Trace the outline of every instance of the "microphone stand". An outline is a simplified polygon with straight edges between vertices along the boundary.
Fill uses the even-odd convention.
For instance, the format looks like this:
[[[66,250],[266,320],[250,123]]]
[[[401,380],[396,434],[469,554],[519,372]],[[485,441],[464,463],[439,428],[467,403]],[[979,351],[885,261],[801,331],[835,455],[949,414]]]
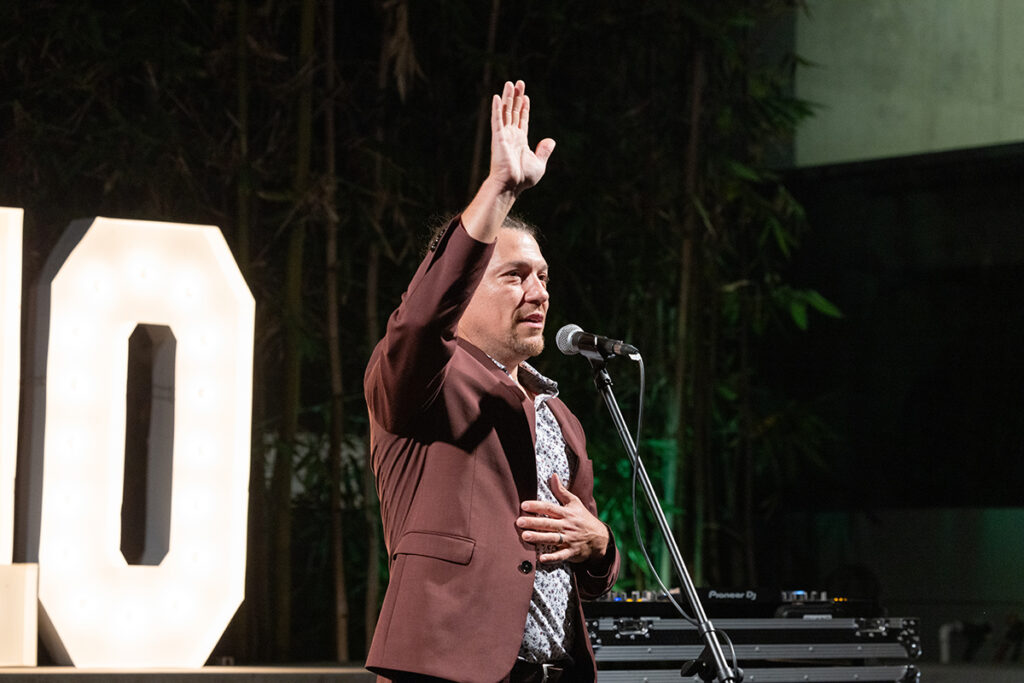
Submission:
[[[581,350],[581,354],[586,356],[593,369],[595,385],[603,398],[631,462],[636,469],[649,505],[656,519],[669,550],[674,567],[683,587],[697,624],[698,631],[705,643],[704,649],[699,657],[686,663],[681,672],[682,677],[698,676],[705,681],[712,681],[716,679],[722,683],[730,682],[739,683],[743,678],[741,670],[733,671],[727,662],[713,626],[704,610],[658,499],[645,468],[637,453],[637,448],[627,427],[612,390],[612,381],[606,367],[609,358],[595,351]]]

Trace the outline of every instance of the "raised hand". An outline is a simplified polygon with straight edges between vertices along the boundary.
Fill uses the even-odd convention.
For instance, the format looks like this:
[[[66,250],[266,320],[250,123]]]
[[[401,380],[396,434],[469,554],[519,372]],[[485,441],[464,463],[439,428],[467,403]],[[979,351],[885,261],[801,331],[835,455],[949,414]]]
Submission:
[[[505,82],[502,94],[492,97],[491,128],[492,133],[490,171],[487,177],[462,214],[462,222],[469,235],[482,242],[493,242],[501,225],[520,193],[538,182],[545,173],[546,164],[555,146],[554,140],[545,137],[533,151],[529,146],[528,137],[530,102],[525,93],[525,83],[520,80],[515,83]]]
[[[492,135],[491,150],[490,177],[502,184],[505,189],[517,195],[523,190],[535,185],[544,174],[547,161],[555,147],[554,139],[546,138],[540,141],[535,150],[531,150],[528,140],[530,101],[525,92],[525,83],[521,79],[514,84],[506,82],[501,95],[495,95],[492,99],[491,126]]]

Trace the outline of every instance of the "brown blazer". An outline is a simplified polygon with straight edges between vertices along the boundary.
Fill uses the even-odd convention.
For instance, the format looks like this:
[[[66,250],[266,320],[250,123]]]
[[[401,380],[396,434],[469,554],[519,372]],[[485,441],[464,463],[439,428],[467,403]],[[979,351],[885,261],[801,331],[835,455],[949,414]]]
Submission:
[[[385,677],[394,672],[412,672],[458,681],[489,683],[501,680],[512,668],[520,646],[533,587],[536,547],[522,541],[514,523],[523,500],[536,499],[535,412],[532,403],[480,349],[455,337],[456,326],[489,261],[494,246],[472,240],[457,218],[434,244],[417,271],[371,357],[363,380],[371,427],[371,451],[389,560],[390,579],[366,666]],[[578,463],[571,479],[571,489],[595,515],[592,463],[586,455],[584,433],[578,421],[559,399],[548,402]],[[595,598],[609,590],[617,575],[619,559],[613,543],[602,563],[572,566],[578,597]],[[584,680],[594,680],[596,670],[580,607],[574,657]]]

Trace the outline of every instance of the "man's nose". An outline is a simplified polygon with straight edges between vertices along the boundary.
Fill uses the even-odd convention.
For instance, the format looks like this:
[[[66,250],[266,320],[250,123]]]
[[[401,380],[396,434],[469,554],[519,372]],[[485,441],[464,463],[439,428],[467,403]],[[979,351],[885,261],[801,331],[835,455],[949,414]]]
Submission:
[[[549,298],[549,294],[542,280],[536,275],[531,275],[527,282],[526,298],[530,301],[540,303],[546,302]]]

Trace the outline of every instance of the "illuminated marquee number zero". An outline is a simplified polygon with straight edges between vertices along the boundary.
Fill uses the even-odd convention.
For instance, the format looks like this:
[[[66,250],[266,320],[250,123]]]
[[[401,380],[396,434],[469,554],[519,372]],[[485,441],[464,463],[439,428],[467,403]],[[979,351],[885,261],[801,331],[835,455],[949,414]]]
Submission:
[[[39,345],[29,403],[33,412],[32,459],[44,467],[37,486],[39,518],[29,522],[28,554],[38,556],[42,637],[56,657],[79,666],[125,667],[202,666],[243,598],[250,443],[254,302],[221,235],[216,227],[99,218],[71,224],[40,276],[35,344]],[[126,404],[125,399],[129,337],[138,325],[167,325],[175,337],[173,455],[168,551],[157,566],[129,566],[120,550]],[[45,420],[38,419],[45,402]]]

